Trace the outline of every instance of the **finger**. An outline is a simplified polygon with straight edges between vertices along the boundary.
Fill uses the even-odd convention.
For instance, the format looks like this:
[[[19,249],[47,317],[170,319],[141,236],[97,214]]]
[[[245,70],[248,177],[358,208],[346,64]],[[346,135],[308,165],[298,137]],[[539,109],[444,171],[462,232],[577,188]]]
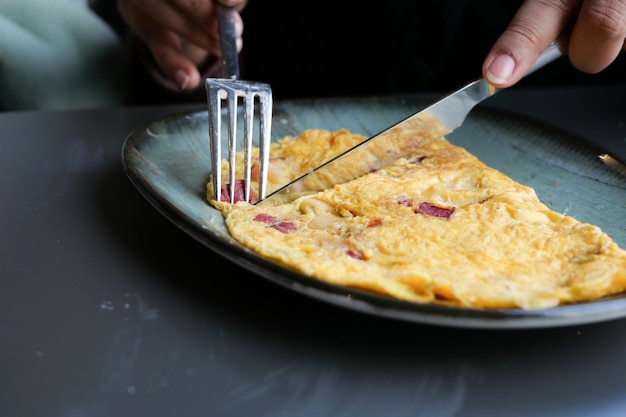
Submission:
[[[187,16],[194,21],[197,27],[202,28],[202,31],[211,35],[211,39],[219,39],[216,14],[216,11],[212,0],[170,0],[183,16]],[[216,0],[228,7],[233,7],[237,12],[234,14],[235,18],[236,31],[238,38],[238,43],[242,43],[240,38],[243,31],[243,22],[238,12],[243,10],[248,0]],[[187,34],[177,30],[176,32],[188,40],[193,41]]]
[[[247,2],[247,0],[218,0],[219,2],[220,3],[226,6],[230,7],[234,7],[239,11],[241,11],[245,6]]]
[[[216,39],[210,32],[210,22],[215,19],[215,13],[210,0],[170,0],[160,2],[157,7],[151,2],[146,2],[135,0],[134,3],[135,7],[149,17],[156,23],[186,39],[198,46],[208,50],[215,48]]]
[[[483,66],[483,76],[493,85],[500,88],[509,87],[519,81],[528,71],[540,55],[560,34],[577,13],[582,0],[527,0],[520,8],[505,31],[495,43],[485,59]]]
[[[611,64],[616,58],[624,47],[626,36],[626,1],[608,0],[584,0],[570,38],[568,53],[572,65],[581,71],[592,74],[600,72]]]
[[[196,67],[183,51],[180,39],[177,35],[164,29],[152,20],[140,10],[133,5],[127,4],[124,5],[120,4],[120,12],[124,18],[133,29],[137,35],[145,44],[149,50],[161,72],[179,88],[182,90],[190,90],[196,88],[200,82],[200,76]]]
[[[174,82],[179,89],[184,90],[192,90],[198,87],[201,81],[201,76],[198,70],[195,62],[191,60],[181,44],[180,39],[177,35],[171,32],[162,31],[155,34],[152,38],[153,42],[147,44],[154,59],[160,69],[166,77]]]

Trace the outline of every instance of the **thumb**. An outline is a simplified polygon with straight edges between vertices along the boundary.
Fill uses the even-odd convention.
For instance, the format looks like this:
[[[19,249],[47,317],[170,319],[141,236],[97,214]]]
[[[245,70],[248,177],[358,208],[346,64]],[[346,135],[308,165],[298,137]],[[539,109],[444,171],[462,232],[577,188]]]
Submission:
[[[488,82],[497,88],[505,88],[513,85],[526,75],[539,56],[561,33],[576,13],[576,1],[568,1],[549,2],[534,0],[528,0],[520,8],[506,29],[494,44],[483,63],[483,75]]]

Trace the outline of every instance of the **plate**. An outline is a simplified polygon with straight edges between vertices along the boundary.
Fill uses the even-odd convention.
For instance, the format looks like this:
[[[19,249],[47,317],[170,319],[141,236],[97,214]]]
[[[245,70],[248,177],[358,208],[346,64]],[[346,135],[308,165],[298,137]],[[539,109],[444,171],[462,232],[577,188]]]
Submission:
[[[432,325],[472,328],[494,328],[499,329],[553,327],[606,321],[626,316],[626,294],[589,302],[536,310],[503,309],[499,310],[483,310],[415,304],[323,282],[267,260],[241,245],[229,235],[220,212],[205,201],[205,187],[211,171],[208,134],[208,115],[205,108],[164,117],[134,131],[125,140],[122,151],[122,162],[126,174],[142,195],[160,212],[181,229],[227,259],[275,283],[324,302],[380,317]],[[533,187],[542,201],[556,211],[599,226],[622,247],[626,247],[626,230],[624,223],[626,200],[626,177],[621,163],[605,157],[603,150],[570,133],[528,117],[479,105],[470,114],[463,127],[447,137],[451,142],[464,147],[487,164],[503,172],[519,182]],[[383,96],[379,97],[286,100],[275,103],[272,127],[272,139],[295,135],[308,128],[337,129],[344,127],[370,137],[428,105],[422,98],[407,96]]]

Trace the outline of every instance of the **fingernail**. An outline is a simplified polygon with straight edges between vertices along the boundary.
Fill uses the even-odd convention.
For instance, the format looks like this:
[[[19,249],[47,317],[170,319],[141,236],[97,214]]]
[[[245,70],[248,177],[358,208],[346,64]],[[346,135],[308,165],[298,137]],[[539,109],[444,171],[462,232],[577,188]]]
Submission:
[[[486,72],[486,76],[488,81],[492,84],[501,84],[505,83],[509,80],[512,75],[515,68],[515,62],[511,56],[504,54],[495,57],[489,65]]]
[[[183,70],[179,70],[174,74],[174,78],[176,83],[182,91],[183,90],[187,87],[187,86],[189,82],[190,78],[188,74],[184,71]]]

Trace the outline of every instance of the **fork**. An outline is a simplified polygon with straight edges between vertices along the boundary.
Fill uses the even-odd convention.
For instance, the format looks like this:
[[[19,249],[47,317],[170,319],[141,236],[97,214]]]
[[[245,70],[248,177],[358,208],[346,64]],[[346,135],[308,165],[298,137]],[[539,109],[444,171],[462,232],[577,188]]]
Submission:
[[[209,112],[209,129],[211,160],[213,169],[212,182],[215,200],[233,203],[240,201],[251,203],[261,200],[266,196],[267,187],[272,110],[272,91],[269,84],[240,80],[239,66],[234,16],[236,12],[232,7],[224,6],[216,2],[221,45],[224,78],[207,78],[205,82]],[[236,168],[238,108],[241,104],[243,111],[244,179],[236,178]],[[253,197],[251,188],[252,176],[252,153],[255,115],[258,111],[258,129],[259,156],[258,161],[258,195]],[[222,185],[222,133],[221,129],[222,117],[222,107],[225,103],[227,117],[228,163],[228,184]]]

